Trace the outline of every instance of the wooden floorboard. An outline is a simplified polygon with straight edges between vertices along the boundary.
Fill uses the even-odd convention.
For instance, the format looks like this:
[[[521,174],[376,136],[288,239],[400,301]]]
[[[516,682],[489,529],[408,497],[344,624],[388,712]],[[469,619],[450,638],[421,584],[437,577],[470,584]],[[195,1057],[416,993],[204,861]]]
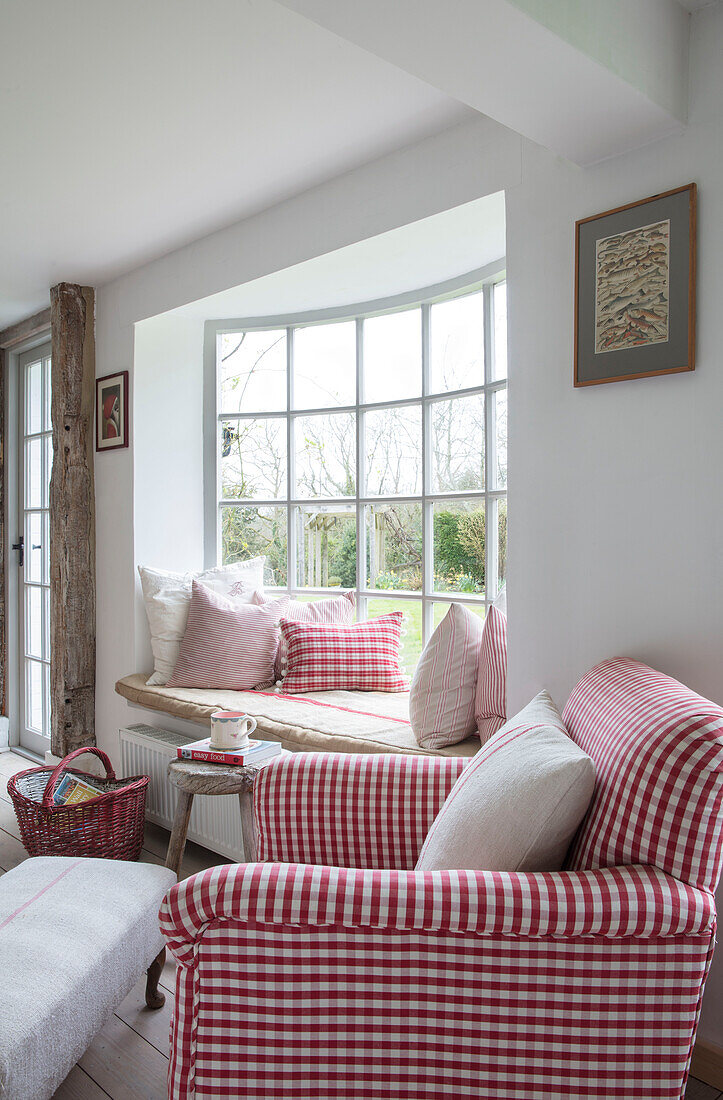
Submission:
[[[168,1058],[119,1018],[114,1015],[96,1037],[79,1062],[80,1067],[114,1100],[166,1100]]]
[[[174,1000],[173,992],[164,988],[166,1003],[161,1009],[151,1010],[145,1006],[145,981],[141,979],[116,1010],[115,1015],[166,1057],[168,1053],[169,1032]]]
[[[109,1094],[96,1084],[86,1072],[76,1065],[62,1084],[54,1094],[52,1100],[106,1100]]]

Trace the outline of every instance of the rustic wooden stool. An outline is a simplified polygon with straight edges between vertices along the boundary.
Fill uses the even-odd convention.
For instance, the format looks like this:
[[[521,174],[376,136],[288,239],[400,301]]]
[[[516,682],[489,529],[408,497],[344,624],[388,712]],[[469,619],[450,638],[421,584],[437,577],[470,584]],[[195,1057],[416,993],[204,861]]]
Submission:
[[[260,769],[279,757],[275,756],[268,760],[242,767],[193,761],[172,760],[168,765],[168,779],[180,790],[165,865],[179,875],[184,852],[190,816],[195,795],[238,795],[239,801],[244,854],[247,862],[255,862],[257,855],[257,850],[253,816],[252,797],[253,782]]]

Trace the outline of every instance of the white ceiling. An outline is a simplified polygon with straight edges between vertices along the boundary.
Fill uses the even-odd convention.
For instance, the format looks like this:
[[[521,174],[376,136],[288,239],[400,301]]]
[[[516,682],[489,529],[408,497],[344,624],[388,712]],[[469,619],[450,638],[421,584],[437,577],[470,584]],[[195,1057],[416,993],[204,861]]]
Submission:
[[[49,287],[61,279],[99,286],[125,271],[340,173],[472,116],[475,112],[417,79],[268,0],[43,0],[4,0],[0,5],[0,146],[3,169],[0,194],[0,329],[47,305]]]

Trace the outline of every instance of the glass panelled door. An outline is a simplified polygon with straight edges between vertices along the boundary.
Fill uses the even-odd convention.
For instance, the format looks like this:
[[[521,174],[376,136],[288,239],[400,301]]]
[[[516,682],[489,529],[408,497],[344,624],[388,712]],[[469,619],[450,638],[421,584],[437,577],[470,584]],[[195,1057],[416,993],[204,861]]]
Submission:
[[[49,344],[19,356],[19,432],[18,534],[13,546],[18,573],[19,729],[20,745],[43,755],[50,745],[50,566],[49,543],[49,491],[52,460],[51,407],[51,371],[50,348]]]

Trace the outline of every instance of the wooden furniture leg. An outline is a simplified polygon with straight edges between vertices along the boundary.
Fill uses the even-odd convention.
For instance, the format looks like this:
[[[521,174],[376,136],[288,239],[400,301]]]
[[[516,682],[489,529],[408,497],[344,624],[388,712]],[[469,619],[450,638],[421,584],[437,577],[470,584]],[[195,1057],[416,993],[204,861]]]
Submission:
[[[239,793],[239,799],[244,857],[246,862],[257,862],[257,846],[253,808],[253,793],[250,789]]]
[[[190,792],[179,788],[179,796],[174,818],[166,859],[166,867],[174,871],[177,878],[179,878],[194,795]]]
[[[158,985],[165,961],[166,954],[165,946],[153,961],[147,970],[147,979],[145,995],[145,999],[147,1007],[154,1010],[159,1009],[165,1004],[165,995],[159,990]]]

